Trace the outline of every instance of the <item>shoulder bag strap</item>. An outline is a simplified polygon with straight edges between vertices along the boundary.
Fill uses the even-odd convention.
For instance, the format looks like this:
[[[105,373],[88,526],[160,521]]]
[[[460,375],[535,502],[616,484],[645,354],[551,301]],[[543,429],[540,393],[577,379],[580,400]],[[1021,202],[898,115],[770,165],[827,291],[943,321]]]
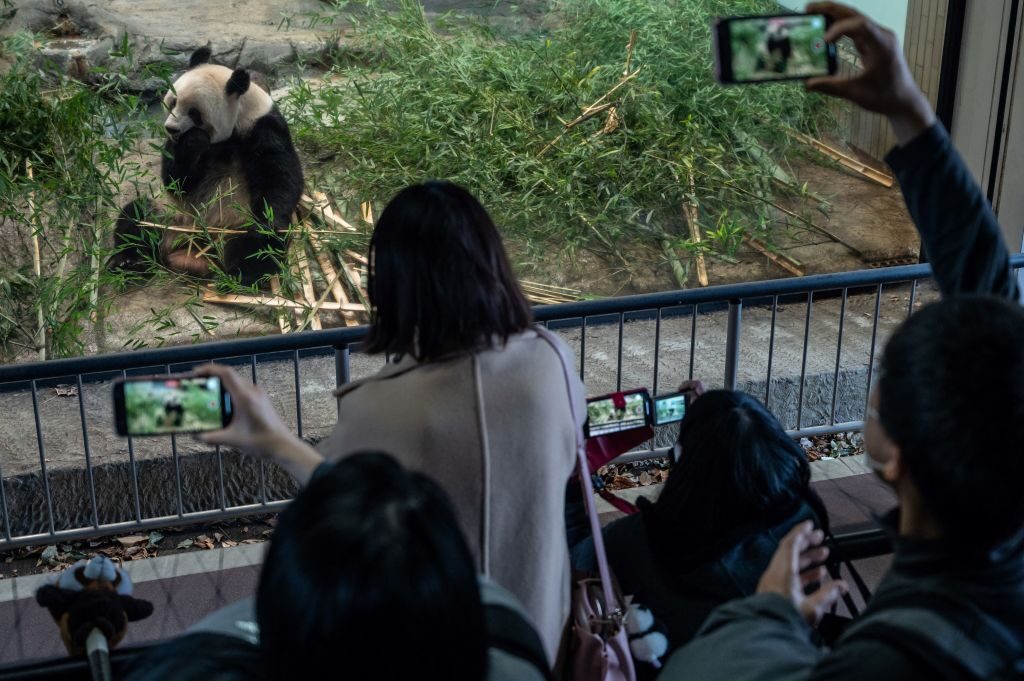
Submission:
[[[611,577],[600,524],[596,508],[595,496],[588,464],[585,453],[585,442],[583,434],[583,425],[576,417],[578,408],[582,406],[585,414],[585,405],[578,405],[578,397],[572,389],[572,375],[570,367],[575,365],[565,347],[548,329],[536,325],[535,330],[539,337],[548,343],[559,357],[567,390],[569,407],[574,425],[577,457],[577,466],[583,494],[584,502],[589,518],[600,579],[605,603],[607,608],[622,610],[620,605],[613,595]],[[615,613],[602,613],[609,616]]]

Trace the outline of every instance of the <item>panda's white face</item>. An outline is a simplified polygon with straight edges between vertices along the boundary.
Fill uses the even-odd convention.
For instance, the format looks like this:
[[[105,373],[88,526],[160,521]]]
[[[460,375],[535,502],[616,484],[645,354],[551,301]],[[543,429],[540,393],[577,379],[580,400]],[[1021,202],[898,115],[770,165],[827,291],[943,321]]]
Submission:
[[[238,123],[240,104],[245,95],[227,95],[226,86],[232,74],[231,68],[215,65],[206,64],[190,69],[175,81],[171,90],[166,93],[163,103],[169,114],[165,121],[165,128],[169,136],[176,138],[193,127],[201,127],[209,134],[211,143],[223,142],[231,137]]]

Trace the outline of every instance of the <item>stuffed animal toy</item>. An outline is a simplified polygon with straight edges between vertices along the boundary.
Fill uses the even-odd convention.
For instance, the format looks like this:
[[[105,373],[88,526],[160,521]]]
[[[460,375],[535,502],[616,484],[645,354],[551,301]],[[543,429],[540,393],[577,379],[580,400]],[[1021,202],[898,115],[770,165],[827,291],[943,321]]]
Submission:
[[[668,650],[667,628],[660,621],[656,620],[651,610],[644,606],[636,603],[631,603],[628,608],[625,623],[631,650],[634,660],[652,665],[656,669],[661,669],[661,658],[665,656]]]
[[[107,557],[99,555],[87,560],[83,558],[38,589],[36,595],[37,602],[48,610],[58,625],[62,639],[70,655],[83,655],[95,648],[112,648],[121,642],[126,634],[128,623],[146,618],[153,612],[153,605],[148,601],[132,597],[132,583],[127,573],[118,567]]]

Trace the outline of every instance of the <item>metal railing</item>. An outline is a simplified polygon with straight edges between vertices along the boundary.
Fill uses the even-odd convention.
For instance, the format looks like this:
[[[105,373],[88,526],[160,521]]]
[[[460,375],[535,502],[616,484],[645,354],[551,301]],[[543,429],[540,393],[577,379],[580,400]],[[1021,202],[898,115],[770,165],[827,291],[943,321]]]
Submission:
[[[0,551],[22,546],[231,518],[278,510],[286,501],[267,499],[265,466],[261,463],[258,471],[261,493],[257,503],[234,504],[225,493],[224,454],[216,448],[219,503],[209,508],[186,512],[177,441],[171,437],[171,454],[174,465],[176,508],[172,514],[143,517],[135,443],[127,439],[132,518],[113,521],[100,517],[84,390],[85,384],[105,381],[145,369],[169,373],[210,361],[228,361],[248,367],[253,379],[258,382],[257,357],[271,355],[292,361],[296,403],[296,431],[304,435],[301,376],[302,352],[331,352],[334,356],[334,384],[339,386],[351,380],[351,353],[357,352],[364,328],[341,328],[128,352],[0,367],[0,392],[29,391],[31,398],[39,462],[38,472],[45,497],[45,524],[28,532],[12,531],[12,514],[22,510],[8,508],[7,489],[15,475],[0,485]],[[689,376],[693,378],[700,318],[714,312],[727,312],[724,351],[724,387],[738,387],[745,308],[771,309],[770,334],[765,350],[768,358],[764,398],[766,405],[772,398],[772,364],[776,350],[776,324],[780,305],[806,304],[794,436],[861,429],[861,420],[836,421],[836,413],[848,302],[852,295],[875,297],[863,395],[865,402],[878,346],[879,316],[885,287],[897,285],[910,289],[906,314],[914,310],[919,280],[930,278],[929,265],[908,266],[703,288],[536,307],[535,320],[554,329],[578,333],[579,374],[586,379],[588,360],[587,337],[596,327],[605,330],[617,324],[618,352],[615,361],[615,387],[623,388],[623,336],[627,323],[639,321],[654,325],[652,394],[658,394],[660,357],[665,340],[664,321],[689,318]],[[70,378],[78,392],[82,453],[89,496],[81,501],[90,505],[89,522],[65,528],[55,521],[39,395],[40,387]],[[826,422],[804,427],[803,406],[814,305],[826,298],[840,301],[836,358],[831,384],[831,412]],[[1013,258],[1014,268],[1024,267],[1024,255]],[[0,460],[0,481],[5,474]]]

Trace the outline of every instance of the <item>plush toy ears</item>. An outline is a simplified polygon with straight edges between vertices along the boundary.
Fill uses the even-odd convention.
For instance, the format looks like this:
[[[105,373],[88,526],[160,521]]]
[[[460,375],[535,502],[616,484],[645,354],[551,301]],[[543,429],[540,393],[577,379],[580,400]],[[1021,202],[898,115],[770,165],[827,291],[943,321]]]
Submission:
[[[195,67],[209,62],[211,58],[211,50],[209,46],[204,46],[194,51],[191,56],[189,62],[189,69],[195,68]]]
[[[236,69],[233,72],[226,85],[226,92],[227,96],[236,95],[240,96],[246,92],[250,85],[250,74],[244,69]]]

